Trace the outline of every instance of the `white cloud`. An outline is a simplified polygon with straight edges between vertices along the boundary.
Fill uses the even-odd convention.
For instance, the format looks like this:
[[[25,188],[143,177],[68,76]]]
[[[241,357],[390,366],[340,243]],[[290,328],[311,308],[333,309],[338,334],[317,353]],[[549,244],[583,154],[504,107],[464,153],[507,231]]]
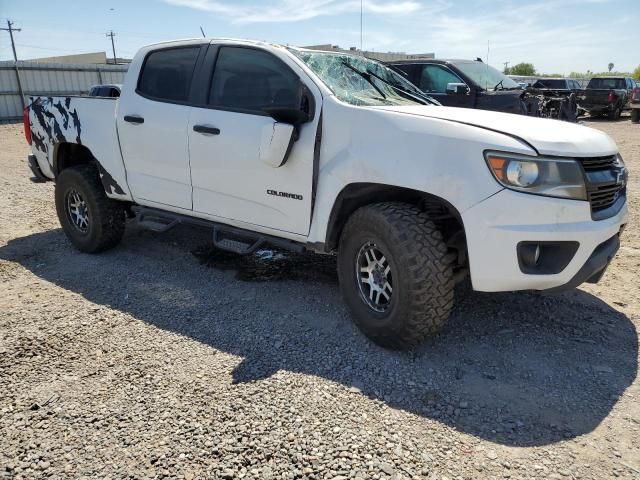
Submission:
[[[164,0],[170,4],[222,15],[229,17],[232,22],[240,24],[276,22],[292,22],[311,19],[316,17],[337,15],[344,13],[360,11],[360,0],[275,0],[267,2],[241,3],[228,3],[217,0]],[[374,0],[363,0],[363,10],[374,14],[395,15],[406,15],[418,11],[422,6],[415,0],[394,1]]]

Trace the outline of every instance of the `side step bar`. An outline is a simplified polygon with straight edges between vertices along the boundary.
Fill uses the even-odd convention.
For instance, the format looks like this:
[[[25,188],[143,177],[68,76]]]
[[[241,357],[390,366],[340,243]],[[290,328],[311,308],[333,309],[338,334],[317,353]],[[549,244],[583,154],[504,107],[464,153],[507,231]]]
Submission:
[[[137,206],[132,206],[131,210],[135,214],[137,223],[141,227],[159,233],[165,232],[180,224],[190,224],[212,229],[214,246],[219,249],[243,255],[250,254],[267,245],[299,253],[305,252],[305,248],[303,244],[289,240],[234,227],[207,220],[165,211],[149,207]]]

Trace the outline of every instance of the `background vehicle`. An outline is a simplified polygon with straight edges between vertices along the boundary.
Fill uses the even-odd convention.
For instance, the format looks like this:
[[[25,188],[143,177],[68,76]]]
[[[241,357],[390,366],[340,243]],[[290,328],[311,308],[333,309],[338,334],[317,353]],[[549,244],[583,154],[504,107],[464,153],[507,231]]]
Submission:
[[[581,92],[581,88],[578,82],[572,79],[554,78],[541,78],[536,81],[528,90],[527,100],[530,104],[534,97],[537,101],[535,108],[540,112],[540,116],[573,122],[577,121],[579,106],[576,101],[577,93]]]
[[[121,89],[121,85],[115,84],[105,84],[103,85],[98,85],[92,86],[89,92],[89,96],[111,97],[115,98],[120,96]]]
[[[497,111],[509,113],[526,113],[526,109],[522,101],[523,91],[520,85],[494,68],[480,61],[464,60],[407,60],[388,63],[392,67],[403,72],[409,80],[417,86],[425,93],[439,101],[442,105]]]
[[[633,89],[630,102],[632,122],[636,123],[640,123],[640,86],[635,85],[637,86]]]
[[[91,254],[117,246],[123,235],[127,217],[152,230],[163,231],[185,221],[211,229],[215,247],[245,255],[267,243],[300,252],[305,249],[337,256],[340,289],[357,325],[374,341],[389,348],[410,348],[444,325],[452,308],[454,283],[469,274],[474,289],[484,291],[541,290],[571,288],[585,281],[598,282],[619,246],[619,234],[626,220],[626,169],[613,141],[603,133],[576,125],[502,113],[438,106],[399,74],[381,64],[359,56],[290,48],[261,42],[197,39],[151,45],[140,50],[131,63],[119,97],[32,97],[25,113],[25,133],[34,153],[27,159],[36,178],[55,180],[56,209],[62,228],[74,247]]]
[[[607,115],[612,120],[618,119],[623,111],[629,108],[629,101],[631,97],[631,93],[635,85],[634,81],[630,78],[626,77],[594,77],[589,82],[586,88],[578,98],[578,101],[583,109],[593,116]]]

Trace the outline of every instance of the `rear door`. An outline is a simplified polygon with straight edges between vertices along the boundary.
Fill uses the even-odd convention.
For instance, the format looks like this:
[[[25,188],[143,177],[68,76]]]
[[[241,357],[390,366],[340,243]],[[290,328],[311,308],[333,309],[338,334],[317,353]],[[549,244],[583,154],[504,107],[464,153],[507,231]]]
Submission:
[[[191,87],[195,68],[204,46],[191,44],[152,50],[145,57],[135,89],[126,87],[121,97],[117,123],[121,149],[127,172],[127,180],[135,200],[143,204],[154,204],[171,206],[192,210],[192,196],[187,129],[189,120]]]
[[[188,129],[193,190],[193,207],[195,211],[225,219],[303,235],[308,234],[311,212],[315,141],[321,105],[320,92],[312,82],[289,64],[268,50],[246,46],[230,45],[211,45],[200,76],[204,77],[210,64],[202,105],[193,108]],[[270,108],[300,108],[302,82],[308,88],[315,106],[314,120],[301,125],[298,139],[291,144],[286,163],[276,168],[260,161],[261,139],[273,135],[275,120],[264,111]]]

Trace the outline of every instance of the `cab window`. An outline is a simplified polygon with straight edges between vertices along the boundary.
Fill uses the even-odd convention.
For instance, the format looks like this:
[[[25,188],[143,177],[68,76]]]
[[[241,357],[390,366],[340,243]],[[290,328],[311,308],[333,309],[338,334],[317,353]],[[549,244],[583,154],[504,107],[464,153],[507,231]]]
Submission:
[[[138,85],[138,92],[145,96],[161,101],[178,102],[184,102],[188,100],[190,86],[200,47],[180,47],[153,51],[147,57],[143,66]]]
[[[208,101],[209,106],[232,110],[261,113],[267,109],[276,107],[287,108],[300,108],[300,81],[297,75],[283,62],[270,53],[258,49],[239,47],[222,47],[218,54],[211,83]]]
[[[420,89],[426,92],[441,93],[446,93],[447,84],[452,83],[464,83],[454,74],[449,70],[438,65],[424,65],[424,67],[419,78],[419,85]]]

